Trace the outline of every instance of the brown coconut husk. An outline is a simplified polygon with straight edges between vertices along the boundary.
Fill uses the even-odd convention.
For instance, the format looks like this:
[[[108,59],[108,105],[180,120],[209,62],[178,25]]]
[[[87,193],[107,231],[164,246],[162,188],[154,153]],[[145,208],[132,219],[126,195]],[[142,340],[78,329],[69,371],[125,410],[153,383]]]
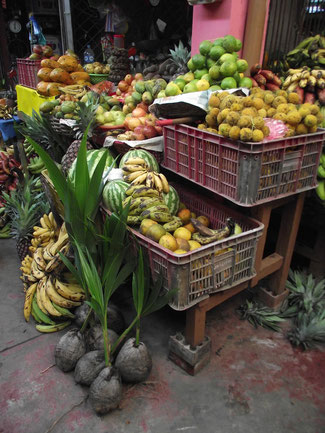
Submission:
[[[129,338],[125,343],[117,355],[115,363],[115,367],[119,370],[122,380],[126,382],[134,383],[138,383],[146,380],[152,368],[152,359],[150,354],[146,346],[143,342],[140,342],[138,347],[135,344],[135,338]]]
[[[102,328],[100,324],[95,324],[95,325],[90,328],[89,328],[85,334],[85,339],[88,351],[101,350],[103,350],[104,346],[104,341]],[[114,343],[118,338],[118,336],[114,330],[108,329],[108,336],[109,342],[112,346]]]
[[[116,305],[110,304],[107,309],[107,318],[108,328],[113,330],[120,335],[124,331],[125,327],[125,321],[123,316],[121,312]],[[85,303],[79,307],[75,309],[74,313],[76,317],[75,320],[75,325],[81,328],[89,312],[90,306]],[[98,319],[99,318],[95,317],[95,323],[99,323]]]
[[[74,372],[74,376],[76,383],[79,383],[83,385],[89,386],[93,382],[100,372],[105,366],[105,358],[103,350],[95,350],[97,351],[92,351],[85,354],[79,359],[76,365]]]
[[[89,393],[89,399],[92,406],[96,413],[101,414],[105,414],[114,409],[118,407],[122,397],[122,390],[121,379],[119,373],[117,369],[113,367],[106,367],[101,371],[97,377],[90,386]]]
[[[67,372],[73,370],[77,362],[86,352],[86,346],[85,341],[83,335],[75,328],[70,330],[65,334],[61,337],[56,346],[55,351],[55,360],[56,364],[62,371]]]

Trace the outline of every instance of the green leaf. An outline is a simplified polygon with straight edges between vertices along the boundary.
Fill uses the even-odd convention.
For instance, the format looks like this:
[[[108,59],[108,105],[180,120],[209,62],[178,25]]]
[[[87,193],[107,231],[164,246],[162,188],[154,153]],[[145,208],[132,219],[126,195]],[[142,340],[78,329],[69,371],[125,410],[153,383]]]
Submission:
[[[87,139],[88,135],[89,125],[83,135],[77,157],[76,166],[75,178],[75,182],[74,186],[76,199],[79,204],[80,209],[84,210],[86,206],[87,201],[89,198],[89,174],[87,162]],[[83,214],[83,218],[86,216]]]
[[[99,161],[94,171],[89,183],[89,190],[87,190],[87,199],[85,203],[85,218],[94,218],[97,211],[98,207],[101,197],[103,186],[102,177],[105,166],[107,156],[104,152],[104,154]]]

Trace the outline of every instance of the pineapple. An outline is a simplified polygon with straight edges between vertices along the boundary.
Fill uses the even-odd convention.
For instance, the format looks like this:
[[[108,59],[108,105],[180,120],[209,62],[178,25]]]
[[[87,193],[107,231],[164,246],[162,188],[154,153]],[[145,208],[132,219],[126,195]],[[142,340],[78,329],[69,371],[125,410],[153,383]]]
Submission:
[[[92,98],[86,102],[78,102],[78,108],[77,115],[79,118],[76,124],[73,128],[75,132],[75,136],[76,140],[71,143],[62,159],[61,164],[62,169],[63,173],[67,175],[70,168],[73,162],[76,158],[80,147],[82,137],[88,126],[89,126],[88,133],[88,138],[92,136],[92,134],[95,124],[95,113],[97,109],[98,105]],[[93,148],[91,144],[87,140],[87,149],[89,150]]]
[[[171,80],[173,80],[178,76],[182,74],[184,74],[188,72],[187,62],[189,61],[190,57],[190,53],[187,48],[183,45],[182,41],[180,41],[178,46],[175,45],[175,46],[174,50],[170,50],[171,57],[173,61],[176,65],[177,66],[177,70],[175,74],[171,77]]]
[[[43,192],[39,192],[35,187],[38,179],[31,177],[20,184],[17,190],[12,192],[11,195],[3,194],[6,201],[6,213],[9,217],[11,221],[11,235],[16,241],[17,252],[21,262],[27,254],[31,239],[33,235],[33,227],[38,223],[41,216],[45,213],[49,213],[49,204]]]

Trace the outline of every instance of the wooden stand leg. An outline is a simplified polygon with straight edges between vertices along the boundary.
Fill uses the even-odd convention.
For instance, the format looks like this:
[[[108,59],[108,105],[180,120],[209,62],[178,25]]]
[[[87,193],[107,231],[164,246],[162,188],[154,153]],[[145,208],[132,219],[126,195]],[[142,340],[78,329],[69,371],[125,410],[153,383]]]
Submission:
[[[204,340],[205,332],[206,310],[200,307],[200,305],[196,305],[186,311],[186,318],[185,337],[186,341],[190,346],[195,347],[199,344]]]
[[[283,210],[279,232],[276,247],[276,252],[283,257],[283,266],[271,276],[269,287],[275,295],[281,295],[285,290],[285,284],[287,279],[298,230],[305,197],[305,193],[301,193],[296,196],[295,202],[285,205]]]

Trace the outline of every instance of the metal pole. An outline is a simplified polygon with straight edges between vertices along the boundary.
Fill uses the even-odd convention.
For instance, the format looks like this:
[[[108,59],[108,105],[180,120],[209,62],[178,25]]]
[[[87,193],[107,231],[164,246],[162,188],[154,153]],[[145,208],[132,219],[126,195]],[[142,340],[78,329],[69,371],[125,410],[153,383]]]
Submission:
[[[62,47],[64,53],[68,48],[74,51],[73,35],[72,26],[71,13],[70,0],[58,0],[60,20]]]

